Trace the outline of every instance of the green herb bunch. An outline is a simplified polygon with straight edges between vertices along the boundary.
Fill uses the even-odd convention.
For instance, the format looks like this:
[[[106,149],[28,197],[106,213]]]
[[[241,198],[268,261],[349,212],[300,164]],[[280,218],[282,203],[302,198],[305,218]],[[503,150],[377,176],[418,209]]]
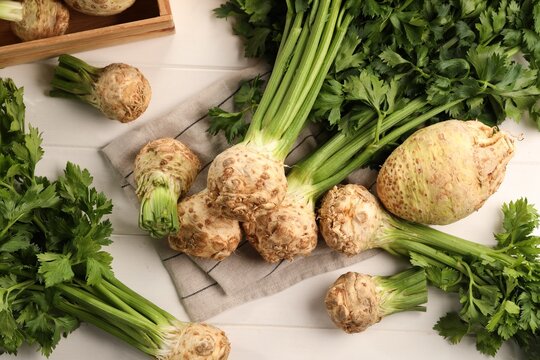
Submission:
[[[90,323],[149,355],[159,358],[184,358],[197,357],[200,351],[220,359],[226,358],[230,348],[224,332],[205,324],[183,323],[124,285],[113,274],[111,268],[112,256],[101,247],[111,244],[112,224],[106,217],[112,210],[112,203],[105,195],[92,187],[92,177],[89,172],[72,163],[67,163],[63,175],[54,181],[35,175],[36,165],[43,155],[42,138],[37,129],[30,127],[26,132],[23,90],[16,87],[11,79],[0,79],[0,352],[15,353],[25,343],[38,347],[45,356],[49,356],[62,337],[76,329],[81,321]],[[214,347],[208,347],[209,337]]]
[[[43,153],[40,134],[34,127],[25,133],[24,108],[21,89],[17,89],[12,80],[3,80],[0,84],[0,198],[0,284],[1,299],[0,318],[1,327],[0,347],[10,353],[14,352],[25,342],[38,345],[45,355],[49,355],[61,337],[78,327],[78,319],[53,307],[61,295],[53,286],[74,278],[76,271],[91,282],[97,283],[102,272],[110,273],[110,257],[99,251],[100,244],[108,244],[111,227],[109,221],[101,221],[101,216],[111,211],[111,204],[103,195],[87,188],[91,180],[88,173],[69,163],[64,176],[52,184],[45,178],[35,176],[35,168]],[[66,240],[77,238],[76,244]]]
[[[354,130],[362,128],[365,118],[370,116],[382,119],[412,99],[422,97],[433,107],[462,99],[449,109],[431,119],[430,123],[450,118],[478,119],[489,125],[498,125],[507,117],[519,121],[525,113],[540,126],[539,109],[535,99],[538,93],[537,59],[540,52],[536,40],[540,35],[540,27],[534,26],[540,13],[540,5],[530,1],[456,1],[448,2],[439,0],[421,1],[384,1],[361,1],[361,15],[357,17],[347,33],[333,66],[313,107],[311,117],[329,127],[329,133],[345,129]],[[257,29],[260,22],[271,23],[283,17],[284,13],[259,12],[255,23],[248,15],[257,12],[258,6],[234,5],[229,2],[215,12],[220,16],[233,18],[234,27],[248,26]],[[237,129],[241,126],[233,126],[231,116],[222,112],[213,117],[213,129]],[[268,48],[257,43],[263,40],[242,36],[247,47]],[[529,69],[517,62],[515,58],[519,53],[530,65]],[[260,50],[252,55],[271,57],[273,52]],[[260,82],[251,84],[262,92]],[[240,104],[236,110],[240,112],[246,107]],[[218,124],[228,120],[228,128]],[[271,43],[271,39],[265,38],[265,44]],[[236,120],[244,122],[245,118]]]
[[[538,359],[540,355],[540,335],[538,331],[540,324],[540,237],[533,233],[539,224],[539,215],[535,207],[524,198],[502,205],[503,221],[502,230],[495,235],[496,245],[493,249],[479,244],[468,242],[423,226],[395,219],[395,233],[388,231],[390,237],[395,236],[396,240],[389,245],[389,251],[409,257],[412,264],[425,269],[429,283],[445,291],[458,293],[461,306],[459,311],[449,313],[438,321],[434,329],[452,343],[458,343],[467,335],[475,335],[477,350],[486,355],[494,356],[505,341],[515,341],[519,346],[528,360]],[[427,244],[433,239],[432,245]]]

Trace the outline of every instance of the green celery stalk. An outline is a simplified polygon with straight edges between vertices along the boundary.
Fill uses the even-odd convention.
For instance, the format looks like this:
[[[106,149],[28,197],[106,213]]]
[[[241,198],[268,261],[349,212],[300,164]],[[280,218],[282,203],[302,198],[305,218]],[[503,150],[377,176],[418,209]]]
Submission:
[[[18,22],[23,20],[23,6],[22,2],[5,0],[0,0],[0,19],[12,22]]]

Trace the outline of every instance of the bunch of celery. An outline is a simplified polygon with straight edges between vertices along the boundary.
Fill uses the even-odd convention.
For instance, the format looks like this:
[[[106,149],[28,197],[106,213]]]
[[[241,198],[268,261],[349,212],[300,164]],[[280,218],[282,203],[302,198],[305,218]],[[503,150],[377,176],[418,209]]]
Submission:
[[[183,359],[188,358],[227,359],[230,347],[224,332],[209,325],[182,322],[127,287],[114,276],[111,268],[112,256],[101,248],[109,244],[112,231],[111,223],[103,218],[112,211],[111,201],[93,187],[90,173],[71,163],[67,164],[63,175],[54,181],[36,175],[35,168],[42,155],[41,136],[36,128],[26,130],[23,92],[10,79],[0,79],[0,324],[0,351],[15,353],[23,343],[38,346],[44,355],[49,355],[62,337],[75,329],[81,321],[90,323],[149,355],[159,359]]]
[[[330,188],[344,180],[352,171],[384,158],[389,150],[415,130],[427,124],[450,118],[468,119],[477,118],[489,124],[496,124],[508,117],[519,120],[524,112],[529,112],[534,117],[537,112],[536,98],[540,93],[537,70],[525,68],[514,60],[513,56],[521,49],[528,57],[532,56],[522,44],[508,43],[503,39],[509,31],[526,31],[529,24],[518,20],[515,4],[494,2],[470,4],[460,3],[444,4],[437,1],[393,1],[369,9],[367,3],[362,3],[362,15],[357,18],[355,27],[351,27],[347,35],[311,112],[313,118],[323,119],[334,128],[335,135],[317,150],[295,165],[287,176],[288,184],[286,200],[267,215],[257,217],[244,226],[250,240],[266,260],[274,262],[280,259],[309,254],[316,244],[316,233],[314,207],[317,199]],[[224,115],[214,111],[214,127],[225,119]]]

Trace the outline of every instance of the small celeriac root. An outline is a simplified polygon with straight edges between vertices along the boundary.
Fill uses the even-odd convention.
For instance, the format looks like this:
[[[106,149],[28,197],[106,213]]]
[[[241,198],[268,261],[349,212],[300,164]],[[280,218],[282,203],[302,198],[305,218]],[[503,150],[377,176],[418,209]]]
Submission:
[[[23,13],[21,21],[11,23],[11,28],[14,34],[23,41],[29,41],[47,38],[62,35],[67,31],[69,24],[70,16],[69,11],[65,5],[60,1],[56,0],[24,0],[22,4],[23,6]]]
[[[123,12],[134,4],[136,0],[65,0],[66,3],[72,8],[77,11],[88,15],[97,16],[109,16],[117,14]]]
[[[150,102],[152,93],[149,82],[137,68],[126,64],[118,63],[108,65],[104,68],[95,84],[95,102],[104,115],[111,119],[118,120],[123,123],[130,122],[140,117],[146,110]]]
[[[427,281],[425,272],[421,269],[412,268],[391,276],[373,276],[352,272],[345,273],[338,278],[326,293],[325,303],[328,314],[336,326],[348,333],[358,333],[377,323],[384,317],[398,312],[409,311],[425,311],[424,305],[427,301]]]
[[[51,83],[52,90],[48,92],[50,96],[72,98],[82,101],[96,108],[107,118],[125,123],[130,122],[140,117],[147,109],[151,100],[152,92],[150,84],[140,70],[133,66],[121,63],[114,63],[102,68],[95,67],[71,55],[64,54],[58,57],[59,64],[55,69],[55,73]]]
[[[177,326],[171,326],[163,331],[166,335],[165,339],[155,358],[159,360],[182,360],[186,359],[193,360],[224,360],[228,358],[230,351],[230,343],[225,333],[220,329],[204,323],[194,323],[184,324],[182,323]]]
[[[318,235],[314,208],[313,204],[302,197],[287,191],[286,197],[280,205],[268,214],[260,216],[251,221],[242,223],[248,241],[259,253],[267,262],[274,263],[284,259],[291,260],[299,256],[306,256],[310,255],[317,245]]]
[[[348,333],[355,333],[363,331],[372,325],[379,322],[382,318],[379,307],[379,298],[376,284],[370,276],[352,272],[348,272],[340,276],[328,291],[325,298],[325,303],[329,316],[336,326]]]
[[[141,202],[139,226],[143,229],[149,231],[152,236],[157,237],[165,236],[178,230],[178,224],[177,205],[179,198],[183,197],[188,191],[196,177],[201,166],[199,158],[191,149],[179,141],[172,138],[159,138],[148,143],[139,151],[134,164],[134,175],[137,186],[136,193]]]
[[[374,247],[378,242],[377,238],[381,229],[385,227],[387,218],[378,201],[364,186],[356,184],[348,184],[341,186],[337,186],[328,191],[321,203],[319,210],[319,224],[320,230],[328,246],[335,250],[352,256]]]
[[[283,163],[273,158],[271,154],[261,151],[255,146],[241,143],[231,147],[218,155],[209,167],[207,183],[209,196],[224,216],[240,221],[248,221],[268,213],[279,205],[285,196],[287,188],[287,182]]]
[[[208,197],[208,192],[206,189],[181,201],[178,205],[178,210],[179,230],[174,234],[170,235],[168,239],[169,245],[172,249],[185,253],[192,256],[217,260],[222,260],[231,255],[236,249],[242,238],[242,234],[239,222],[222,216],[219,211],[214,207],[212,202]]]

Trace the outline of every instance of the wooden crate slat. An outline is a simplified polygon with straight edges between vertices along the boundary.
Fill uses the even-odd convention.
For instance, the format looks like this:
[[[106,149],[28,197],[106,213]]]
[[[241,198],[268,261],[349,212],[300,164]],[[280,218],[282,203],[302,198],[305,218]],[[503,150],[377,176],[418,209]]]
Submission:
[[[89,23],[95,18],[97,22],[108,23],[117,19],[112,17],[105,19],[77,14],[75,17],[78,22],[76,26],[79,31],[73,32],[60,36],[26,42],[17,42],[0,46],[0,68],[12,65],[30,62],[56,56],[65,53],[70,53],[88,50],[171,34],[175,31],[174,23],[170,8],[169,0],[155,0],[155,2],[144,0],[139,0],[138,6],[135,10],[144,14],[144,5],[156,8],[156,1],[159,9],[159,16],[155,16],[138,20],[108,25],[103,27],[84,30],[85,21]],[[142,15],[130,13],[130,17]]]

